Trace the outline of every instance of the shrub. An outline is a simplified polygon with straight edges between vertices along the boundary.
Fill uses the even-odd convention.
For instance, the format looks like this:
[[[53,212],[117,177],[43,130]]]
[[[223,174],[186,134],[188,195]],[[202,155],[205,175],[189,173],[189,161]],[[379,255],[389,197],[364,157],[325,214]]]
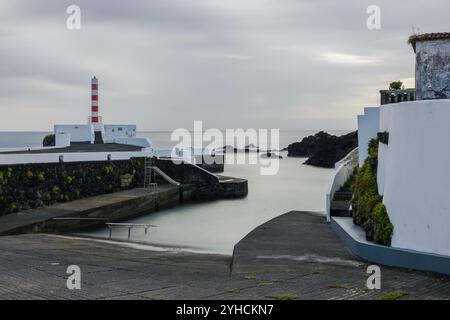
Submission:
[[[46,136],[45,136],[43,140],[43,146],[46,147],[55,146],[55,136],[54,134],[50,134]]]
[[[37,180],[40,182],[44,182],[45,180],[45,173],[43,172],[39,172],[37,175]]]
[[[393,229],[393,225],[392,225],[388,216],[387,211],[383,203],[381,202],[374,207],[373,213],[374,211],[375,227],[374,242],[379,244],[386,245],[390,245]]]
[[[355,207],[353,214],[353,220],[355,224],[363,227],[366,232],[366,239],[382,245],[390,245],[393,230],[393,226],[390,222],[386,209],[382,202],[382,198],[378,192],[376,175],[377,171],[378,143],[378,139],[372,139],[368,145],[368,156],[363,165],[357,172],[352,185],[352,202]]]
[[[399,80],[400,81],[395,81],[390,83],[389,88],[391,90],[399,90],[403,88],[403,82]]]

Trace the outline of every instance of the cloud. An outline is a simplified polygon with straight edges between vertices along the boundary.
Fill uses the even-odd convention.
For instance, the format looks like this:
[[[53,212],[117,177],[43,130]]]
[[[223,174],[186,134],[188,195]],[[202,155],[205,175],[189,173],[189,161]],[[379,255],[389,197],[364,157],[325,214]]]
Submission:
[[[169,130],[182,127],[191,128],[194,120],[202,119],[206,126],[219,128],[258,127],[289,129],[339,129],[355,127],[355,115],[366,105],[378,103],[378,91],[393,81],[414,77],[414,54],[406,42],[413,25],[424,32],[440,30],[447,25],[450,2],[443,0],[409,2],[406,15],[404,4],[383,0],[377,2],[381,8],[382,31],[369,31],[366,27],[366,8],[372,1],[294,0],[226,0],[120,0],[75,1],[81,8],[82,30],[70,31],[66,29],[67,6],[73,4],[73,0],[4,0],[0,7],[0,130],[50,130],[55,122],[72,123],[86,120],[89,110],[89,80],[94,73],[100,78],[100,108],[103,118],[110,123],[136,123],[140,130]]]
[[[349,54],[333,52],[328,52],[320,54],[320,58],[325,61],[330,63],[343,64],[351,64],[349,65],[356,64],[372,64],[377,63],[377,60],[373,58],[369,57],[360,56]]]

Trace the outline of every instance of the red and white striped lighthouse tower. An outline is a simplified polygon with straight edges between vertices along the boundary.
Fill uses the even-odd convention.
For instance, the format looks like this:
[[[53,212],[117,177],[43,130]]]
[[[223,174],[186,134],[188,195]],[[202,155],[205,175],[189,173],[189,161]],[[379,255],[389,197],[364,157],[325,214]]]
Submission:
[[[98,79],[94,76],[91,80],[91,123],[96,124],[101,122],[99,115],[98,96]]]

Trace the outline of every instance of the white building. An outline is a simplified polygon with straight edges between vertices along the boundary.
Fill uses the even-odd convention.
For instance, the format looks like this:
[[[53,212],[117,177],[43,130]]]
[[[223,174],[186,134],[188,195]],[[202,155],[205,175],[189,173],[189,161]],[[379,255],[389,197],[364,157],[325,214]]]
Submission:
[[[394,227],[391,246],[395,248],[408,249],[426,253],[450,256],[450,112],[450,99],[446,98],[450,90],[450,33],[445,34],[431,34],[414,37],[412,43],[418,56],[416,69],[418,78],[416,82],[419,91],[417,95],[418,100],[384,105],[378,108],[366,108],[364,116],[358,116],[360,165],[367,155],[367,142],[376,135],[375,128],[387,138],[379,146],[377,178],[378,190],[386,207],[390,220]],[[432,64],[427,66],[422,64]]]
[[[71,143],[85,143],[96,144],[110,143],[134,145],[143,148],[151,148],[152,144],[148,138],[136,138],[136,125],[126,124],[112,124],[106,125],[102,123],[102,118],[99,114],[98,93],[98,79],[94,76],[91,80],[91,115],[88,119],[88,124],[64,125],[54,125],[55,143],[55,147],[65,147],[70,146]]]

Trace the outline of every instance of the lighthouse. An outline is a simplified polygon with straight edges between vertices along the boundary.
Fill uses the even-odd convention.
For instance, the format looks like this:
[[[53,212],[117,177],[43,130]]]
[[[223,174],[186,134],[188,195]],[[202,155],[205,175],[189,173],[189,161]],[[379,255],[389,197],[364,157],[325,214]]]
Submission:
[[[93,125],[95,138],[94,139],[94,143],[98,144],[102,144],[103,142],[102,134],[103,128],[101,118],[99,115],[98,94],[98,80],[96,76],[94,76],[91,80],[91,115],[89,119],[89,123]]]
[[[130,124],[103,124],[102,118],[99,114],[99,82],[97,76],[91,77],[91,85],[90,114],[88,118],[87,124],[80,124],[66,125],[58,124],[54,126],[55,137],[56,141],[56,146],[61,147],[66,147],[71,145],[71,143],[108,144],[116,144],[136,146],[142,148],[147,148],[151,147],[151,142],[146,138],[136,138],[136,125]]]
[[[91,80],[91,115],[89,120],[91,120],[89,122],[93,124],[99,124],[103,121],[99,115],[98,94],[98,78],[94,76]]]

